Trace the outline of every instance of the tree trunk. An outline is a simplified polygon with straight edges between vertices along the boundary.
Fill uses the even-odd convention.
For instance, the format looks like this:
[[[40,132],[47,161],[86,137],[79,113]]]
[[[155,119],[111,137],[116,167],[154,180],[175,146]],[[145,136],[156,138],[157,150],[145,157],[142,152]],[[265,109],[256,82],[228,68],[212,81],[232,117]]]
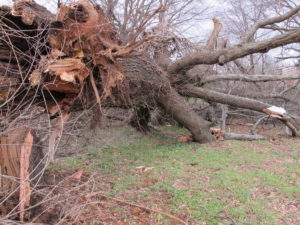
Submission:
[[[194,140],[203,143],[212,141],[212,136],[209,129],[210,123],[200,117],[192,110],[183,97],[179,95],[175,89],[171,86],[170,82],[167,78],[167,74],[163,71],[147,57],[137,57],[135,58],[127,59],[122,63],[126,76],[126,80],[129,80],[130,84],[129,84],[132,102],[136,105],[141,104],[146,105],[150,107],[159,104],[165,109],[168,114],[172,117],[180,124],[186,128],[192,133]]]
[[[296,136],[300,135],[300,117],[293,116],[287,113],[281,115],[271,111],[267,109],[272,106],[272,105],[255,100],[237,96],[222,93],[201,88],[190,85],[186,85],[178,91],[182,94],[188,96],[196,97],[201,98],[206,100],[220,103],[229,105],[235,107],[243,108],[252,110],[264,113],[270,116],[278,119],[284,123],[285,125],[289,127],[292,132],[292,136]]]
[[[169,93],[161,94],[158,98],[159,102],[164,108],[177,122],[191,131],[194,140],[203,143],[212,142],[212,136],[209,129],[210,123],[198,116],[195,112],[191,110],[184,98],[181,96],[172,88]]]

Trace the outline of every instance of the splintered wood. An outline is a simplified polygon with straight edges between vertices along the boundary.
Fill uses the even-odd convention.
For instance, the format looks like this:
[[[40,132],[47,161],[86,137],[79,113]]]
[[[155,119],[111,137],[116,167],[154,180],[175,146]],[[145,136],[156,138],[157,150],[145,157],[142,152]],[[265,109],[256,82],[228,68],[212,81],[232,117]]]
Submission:
[[[30,192],[31,194],[30,185],[29,173],[30,159],[33,141],[33,137],[31,134],[30,129],[24,129],[20,128],[11,132],[7,135],[0,136],[0,177],[0,186],[2,191],[8,195],[11,194],[14,196],[18,193],[19,197],[19,201],[20,219],[23,220],[25,215],[24,212],[25,208],[29,206],[30,200]]]
[[[19,202],[20,220],[22,221],[24,220],[25,212],[25,208],[29,206],[30,204],[30,196],[31,192],[30,183],[29,173],[30,159],[33,141],[33,137],[30,132],[30,129],[27,129],[25,138],[23,143],[20,149],[20,156],[21,154],[20,161],[20,185],[19,198]]]

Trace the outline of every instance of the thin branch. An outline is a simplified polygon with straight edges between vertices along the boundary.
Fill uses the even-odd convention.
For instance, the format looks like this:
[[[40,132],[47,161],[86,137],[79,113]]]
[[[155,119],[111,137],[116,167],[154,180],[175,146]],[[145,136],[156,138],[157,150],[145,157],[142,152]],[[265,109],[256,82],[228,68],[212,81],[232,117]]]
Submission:
[[[243,38],[242,36],[241,43],[246,43],[250,41],[251,40],[258,29],[268,25],[281,22],[289,18],[294,15],[300,11],[300,5],[299,5],[293,9],[285,14],[284,14],[280,16],[269,18],[259,22],[255,23],[248,33],[245,34]]]
[[[101,99],[96,85],[95,80],[92,73],[90,73],[90,76],[89,74],[91,84],[96,98],[96,101],[99,107],[99,112],[102,114],[98,116],[102,117],[100,116],[102,116],[103,112],[101,104]]]
[[[222,74],[218,75],[210,75],[206,76],[201,79],[201,83],[207,83],[219,81],[224,80],[231,80],[249,82],[262,82],[271,81],[290,80],[296,80],[300,79],[300,74],[282,75],[262,74],[257,75],[239,74]]]
[[[300,55],[296,56],[292,56],[282,57],[276,57],[276,58],[281,60],[290,59],[299,59],[300,57]]]
[[[193,53],[186,56],[176,61],[169,66],[167,70],[170,74],[175,74],[191,68],[196,65],[201,64],[214,64],[218,63],[219,65],[223,65],[226,63],[245,56],[255,53],[265,53],[274,48],[293,43],[300,42],[300,30],[292,31],[285,34],[279,35],[269,39],[258,42],[252,43],[247,43],[242,45],[238,45],[220,50],[214,51],[202,51]]]

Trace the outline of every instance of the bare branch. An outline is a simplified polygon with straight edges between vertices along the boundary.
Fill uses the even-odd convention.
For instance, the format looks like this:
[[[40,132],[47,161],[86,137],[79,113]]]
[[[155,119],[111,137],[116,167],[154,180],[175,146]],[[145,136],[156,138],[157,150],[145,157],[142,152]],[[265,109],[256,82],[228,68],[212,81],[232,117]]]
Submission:
[[[254,24],[254,25],[250,30],[249,32],[244,35],[241,40],[241,43],[245,43],[250,41],[258,29],[268,25],[281,22],[289,18],[294,15],[300,11],[300,5],[298,5],[298,6],[285,14],[284,14],[280,16],[266,19],[262,21],[260,21]]]
[[[281,60],[290,59],[294,59],[292,58],[297,59],[299,59],[300,57],[300,55],[296,56],[292,56],[282,57],[276,57],[276,58]]]
[[[214,102],[222,103],[223,104],[227,104],[231,106],[243,108],[252,110],[260,112],[262,112],[262,110],[266,108],[271,107],[271,105],[255,100],[238,96],[226,94],[202,88],[193,86],[194,85],[189,85],[184,85],[182,89],[180,89],[180,93],[187,96],[196,97],[200,98]]]
[[[272,106],[267,103],[262,102],[255,100],[242,97],[218,92],[196,87],[192,85],[185,85],[178,91],[182,94],[188,96],[201,98],[207,100],[224,104],[227,104],[231,106],[248,109],[264,113],[270,116],[278,119],[291,129],[293,136],[296,136],[300,134],[300,118],[287,114],[278,114],[268,109]]]
[[[224,135],[224,138],[227,140],[245,140],[249,141],[256,140],[266,140],[266,137],[260,135],[254,134],[243,134],[231,133],[227,133],[227,131]]]
[[[262,74],[258,75],[240,74],[221,74],[219,75],[212,75],[206,76],[201,79],[201,83],[207,83],[214,82],[222,80],[232,80],[248,82],[263,82],[270,81],[289,80],[295,80],[300,79],[300,74],[284,75],[280,75]]]
[[[300,30],[292,31],[285,34],[279,35],[269,39],[258,42],[252,43],[248,43],[241,45],[237,45],[225,49],[214,51],[206,51],[196,52],[186,56],[178,60],[171,64],[168,68],[168,73],[175,74],[183,71],[189,69],[198,64],[214,64],[219,63],[217,64],[223,65],[226,63],[234,60],[251,54],[260,52],[265,53],[274,48],[285,45],[293,43],[300,42]]]

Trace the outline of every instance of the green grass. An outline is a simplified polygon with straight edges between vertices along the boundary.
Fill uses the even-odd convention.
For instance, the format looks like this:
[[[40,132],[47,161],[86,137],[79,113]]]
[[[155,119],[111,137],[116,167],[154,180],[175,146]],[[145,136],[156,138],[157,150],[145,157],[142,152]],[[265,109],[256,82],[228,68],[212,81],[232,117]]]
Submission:
[[[109,177],[98,182],[110,182],[114,194],[133,190],[138,194],[134,196],[127,195],[129,200],[148,198],[147,205],[152,206],[151,197],[161,193],[170,197],[161,200],[161,205],[166,204],[170,207],[171,213],[176,214],[182,212],[181,206],[186,205],[188,212],[193,219],[208,224],[229,224],[233,221],[237,224],[278,224],[277,220],[280,216],[279,212],[272,209],[269,204],[274,198],[300,200],[300,186],[298,181],[300,176],[299,154],[296,149],[298,144],[286,145],[292,150],[282,152],[275,148],[268,141],[258,141],[255,148],[247,142],[235,141],[226,141],[225,146],[217,148],[206,145],[202,145],[195,143],[177,143],[176,138],[187,133],[184,129],[176,127],[163,127],[154,134],[148,136],[135,132],[132,128],[119,128],[117,137],[112,137],[109,143],[101,140],[85,148],[84,153],[59,159],[54,168],[58,170],[75,169],[81,166],[87,171],[97,172],[101,177]],[[285,157],[292,157],[296,161],[280,164],[284,168],[284,172],[278,170],[278,165],[268,165],[268,161],[281,160]],[[136,170],[137,166],[154,167],[154,169],[144,173]],[[267,193],[276,190],[274,196]]]

